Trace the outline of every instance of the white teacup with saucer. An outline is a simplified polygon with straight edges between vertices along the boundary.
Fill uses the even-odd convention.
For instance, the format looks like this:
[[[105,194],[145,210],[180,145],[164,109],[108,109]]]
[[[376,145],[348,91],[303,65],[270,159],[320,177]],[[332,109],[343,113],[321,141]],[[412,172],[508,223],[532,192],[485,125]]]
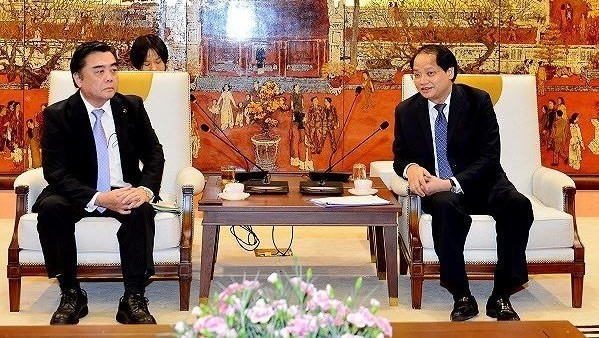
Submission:
[[[244,192],[244,184],[236,182],[232,183],[229,183],[225,185],[222,192],[218,194],[219,197],[226,200],[241,200],[245,199],[251,195],[248,193]]]
[[[368,179],[357,179],[359,180],[354,180],[354,188],[352,188],[348,190],[350,194],[357,195],[371,195],[375,194],[379,191],[378,190],[372,188],[372,181]]]

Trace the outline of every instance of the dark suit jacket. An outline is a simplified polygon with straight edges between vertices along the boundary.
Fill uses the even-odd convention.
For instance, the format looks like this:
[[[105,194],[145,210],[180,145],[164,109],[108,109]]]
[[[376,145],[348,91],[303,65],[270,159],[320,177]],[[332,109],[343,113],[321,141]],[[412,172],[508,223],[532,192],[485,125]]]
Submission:
[[[447,157],[453,173],[466,195],[473,192],[486,193],[505,173],[500,164],[500,140],[498,124],[491,100],[487,92],[462,84],[453,84],[449,110]],[[399,104],[395,110],[395,139],[393,144],[394,158],[394,170],[401,177],[405,168],[410,163],[416,163],[428,170],[431,174],[435,175],[435,159],[427,99],[418,93]]]
[[[84,103],[78,91],[67,99],[48,106],[44,111],[44,121],[42,133],[42,165],[45,178],[49,184],[38,197],[36,203],[50,195],[57,194],[66,197],[75,207],[84,208],[96,192],[97,176],[97,160],[92,129]],[[152,127],[141,97],[117,93],[110,101],[114,119],[116,134],[118,141],[124,181],[136,186],[144,186],[150,189],[158,196],[164,167],[164,156],[162,147]],[[140,160],[144,168],[140,170]]]

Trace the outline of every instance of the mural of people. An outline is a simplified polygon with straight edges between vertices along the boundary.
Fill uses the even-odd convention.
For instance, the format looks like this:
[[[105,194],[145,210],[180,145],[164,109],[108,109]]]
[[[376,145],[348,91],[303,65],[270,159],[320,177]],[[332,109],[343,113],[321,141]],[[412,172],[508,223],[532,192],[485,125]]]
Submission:
[[[39,128],[35,126],[33,118],[26,121],[27,129],[25,139],[25,160],[27,164],[27,168],[36,168],[41,166],[41,154],[40,137]]]
[[[303,104],[303,94],[300,88],[299,84],[294,84],[290,100],[292,116],[289,133],[290,149],[290,162],[291,166],[296,166],[303,170],[302,166],[305,166],[305,136],[305,116]]]
[[[363,78],[362,87],[363,87],[364,95],[362,106],[362,112],[367,112],[367,110],[371,107],[372,101],[372,95],[375,91],[374,86],[372,82],[372,80],[368,71],[364,71],[362,74]]]
[[[224,129],[233,128],[235,122],[234,120],[233,109],[236,105],[235,101],[232,94],[230,84],[225,84],[222,89],[222,91],[217,103],[220,107],[219,111],[221,119],[221,129],[226,130]]]
[[[569,120],[570,136],[569,148],[568,157],[568,162],[571,167],[576,170],[580,169],[582,158],[582,151],[585,147],[582,137],[581,130],[578,122],[579,118],[579,113],[574,112]]]
[[[212,121],[216,121],[219,114],[220,113],[217,99],[213,99],[211,104],[209,108],[208,109],[212,115],[211,117]]]
[[[308,110],[306,118],[306,129],[307,137],[311,154],[320,154],[322,147],[320,135],[320,130],[322,130],[324,123],[324,116],[322,112],[322,108],[319,105],[318,97],[315,96],[310,99],[311,105]]]
[[[595,104],[596,115],[595,117],[590,119],[590,121],[594,128],[594,137],[588,145],[589,150],[594,154],[599,155],[599,102],[598,100]]]
[[[322,138],[321,144],[324,145],[327,138],[330,139],[331,146],[332,152],[337,152],[337,139],[335,135],[335,130],[339,128],[339,121],[336,109],[336,107],[332,105],[332,98],[327,96],[324,100],[324,104],[323,113],[325,122],[323,128],[321,132]]]
[[[565,104],[565,101],[563,97],[558,97],[557,100],[557,105],[556,109],[562,111],[562,117],[564,120],[568,120],[567,108]]]
[[[5,148],[7,148],[6,146],[7,118],[7,106],[3,105],[0,105],[0,152],[4,151]]]
[[[551,166],[556,166],[559,164],[559,160],[562,159],[567,163],[568,156],[565,154],[566,138],[566,133],[567,121],[562,117],[563,113],[558,110],[556,114],[556,118],[553,124],[552,136],[553,144],[553,154]]]

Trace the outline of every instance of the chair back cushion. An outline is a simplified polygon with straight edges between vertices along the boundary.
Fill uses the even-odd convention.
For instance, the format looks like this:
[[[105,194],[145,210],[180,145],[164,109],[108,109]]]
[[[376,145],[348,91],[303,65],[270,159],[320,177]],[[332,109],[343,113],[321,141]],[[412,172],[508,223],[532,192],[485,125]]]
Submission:
[[[519,191],[525,194],[532,194],[532,173],[541,166],[539,127],[536,102],[536,86],[535,77],[528,75],[479,75],[459,74],[455,83],[464,83],[487,91],[490,95],[493,102],[500,130],[501,152],[501,163],[509,178]],[[402,79],[402,99],[404,100],[418,92],[410,74],[405,74]]]
[[[163,146],[165,158],[165,165],[160,195],[164,198],[176,198],[180,193],[177,189],[176,179],[178,171],[183,168],[191,166],[191,149],[190,136],[191,132],[190,97],[189,76],[187,72],[155,72],[133,71],[119,71],[118,75],[119,81],[118,92],[125,94],[133,94],[142,97],[151,122],[160,142]],[[49,78],[50,85],[48,103],[51,104],[67,98],[77,90],[73,83],[70,71],[52,71]]]

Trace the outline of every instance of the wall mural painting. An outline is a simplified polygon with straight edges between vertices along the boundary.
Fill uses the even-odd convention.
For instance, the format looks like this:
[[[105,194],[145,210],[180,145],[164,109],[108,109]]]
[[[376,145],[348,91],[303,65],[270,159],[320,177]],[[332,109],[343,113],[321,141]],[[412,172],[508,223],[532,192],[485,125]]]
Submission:
[[[231,164],[251,170],[254,166],[223,145],[224,133],[233,145],[264,169],[279,171],[301,171],[326,168],[346,154],[385,121],[393,122],[393,111],[401,96],[401,76],[409,70],[409,57],[422,43],[443,43],[449,45],[459,59],[463,72],[533,74],[538,84],[539,133],[543,164],[570,174],[595,175],[599,170],[599,54],[599,0],[474,0],[461,2],[401,0],[193,0],[189,1],[145,0],[5,0],[0,3],[0,175],[12,176],[41,164],[39,140],[42,121],[40,113],[47,103],[47,76],[52,69],[67,69],[72,51],[79,42],[95,39],[104,40],[116,46],[122,69],[130,69],[128,50],[136,36],[156,32],[166,43],[169,50],[168,70],[187,70],[191,76],[193,165],[204,171],[218,171],[222,165]],[[391,158],[392,128],[379,133],[338,165],[335,170],[349,170],[353,163]]]

